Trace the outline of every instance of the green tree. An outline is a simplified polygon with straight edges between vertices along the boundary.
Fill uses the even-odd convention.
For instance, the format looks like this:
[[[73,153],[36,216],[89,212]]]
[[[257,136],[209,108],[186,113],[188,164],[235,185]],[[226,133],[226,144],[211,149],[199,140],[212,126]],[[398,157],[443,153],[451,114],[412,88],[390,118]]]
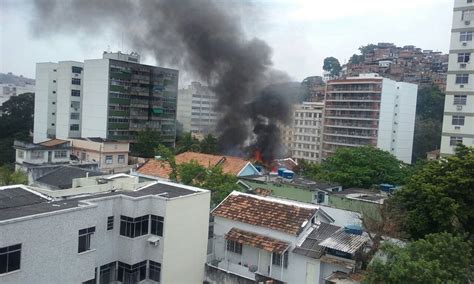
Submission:
[[[0,111],[3,115],[0,115],[0,165],[13,163],[15,160],[15,150],[12,148],[14,139],[23,140],[28,140],[30,133],[33,129],[34,98],[34,93],[25,93],[18,96],[13,96],[0,107]]]
[[[206,168],[202,166],[192,159],[190,162],[178,165],[178,169],[179,181],[184,184],[189,185],[193,185],[199,180],[206,174]]]
[[[365,56],[361,55],[354,54],[350,57],[349,61],[350,63],[355,64],[359,64],[363,63],[365,58],[363,57]]]
[[[4,166],[0,167],[0,186],[10,185],[19,184],[26,184],[28,183],[28,179],[25,173],[24,173],[20,171],[15,171],[9,167],[7,166]]]
[[[468,232],[470,236],[474,235],[474,196],[473,192],[474,186],[474,148],[468,148],[462,145],[457,148],[455,155],[442,160],[429,162],[414,175],[403,189],[396,192],[392,201],[394,205],[394,214],[401,215],[400,228],[412,238],[416,239],[423,238],[426,234],[441,232]]]
[[[374,52],[374,51],[377,47],[377,45],[371,44],[367,44],[367,45],[359,47],[359,50],[364,57],[368,54]]]
[[[314,163],[309,162],[301,158],[298,162],[298,166],[294,169],[296,173],[300,175],[309,179],[316,180],[321,179],[322,168],[320,164]]]
[[[211,154],[217,154],[218,152],[218,145],[216,137],[215,138],[212,134],[208,134],[200,143],[200,150],[202,153]]]
[[[409,166],[398,160],[391,153],[369,146],[361,146],[363,147],[340,148],[331,156],[324,161],[321,166],[322,172],[318,175],[322,179],[339,183],[344,187],[357,187],[370,188],[371,186],[383,183],[388,183],[398,185],[404,184],[409,172]]]
[[[426,238],[410,243],[403,247],[400,247],[393,244],[387,244],[382,247],[382,251],[385,259],[375,259],[370,265],[364,280],[365,283],[387,284],[392,283],[411,283],[415,284],[434,283],[467,283],[471,275],[469,267],[472,255],[470,242],[466,241],[461,236],[454,236],[448,233],[428,234]]]
[[[131,151],[133,155],[146,158],[150,158],[154,157],[155,149],[160,145],[161,141],[161,136],[159,132],[149,128],[146,128],[145,130],[138,132],[137,138],[136,142],[132,144]]]
[[[179,180],[178,179],[178,166],[176,163],[175,156],[172,150],[161,144],[155,149],[155,154],[159,156],[162,161],[167,162],[171,169],[171,172],[169,176],[170,180],[175,181]],[[165,163],[161,166],[165,167]]]
[[[324,61],[323,70],[329,72],[332,78],[333,77],[337,77],[340,73],[342,69],[342,68],[338,60],[334,57],[328,57],[324,59]]]
[[[189,151],[196,152],[200,152],[200,145],[201,147],[199,140],[193,137],[191,133],[186,133],[177,138],[176,145],[176,154],[178,154]]]

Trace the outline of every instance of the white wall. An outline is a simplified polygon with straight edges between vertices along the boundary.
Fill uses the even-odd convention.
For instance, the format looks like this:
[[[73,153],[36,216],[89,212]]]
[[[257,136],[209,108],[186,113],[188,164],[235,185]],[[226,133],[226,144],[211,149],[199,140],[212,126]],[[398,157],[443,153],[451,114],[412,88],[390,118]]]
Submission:
[[[93,60],[85,60],[84,67],[84,74],[83,97],[82,108],[88,112],[82,114],[82,137],[96,137],[107,138],[108,95],[109,83],[109,59],[95,59]]]
[[[380,108],[378,133],[377,142],[377,148],[394,153],[391,151],[392,141],[392,134],[394,122],[395,105],[396,89],[396,82],[392,80],[384,78],[382,85],[382,90]]]
[[[394,145],[395,150],[394,154],[398,159],[403,161],[406,163],[411,163],[412,156],[413,142],[415,122],[418,86],[414,84],[401,82],[397,82],[396,101],[398,105],[398,114],[395,120],[398,123],[394,127],[393,139],[395,140]]]
[[[36,88],[35,95],[34,118],[34,143],[39,143],[48,140],[47,136],[48,130],[51,134],[55,134],[55,126],[51,125],[56,123],[56,117],[51,114],[56,111],[56,105],[52,102],[56,103],[56,94],[52,93],[56,90],[56,84],[52,81],[57,79],[57,72],[53,72],[59,64],[54,63],[36,63]]]

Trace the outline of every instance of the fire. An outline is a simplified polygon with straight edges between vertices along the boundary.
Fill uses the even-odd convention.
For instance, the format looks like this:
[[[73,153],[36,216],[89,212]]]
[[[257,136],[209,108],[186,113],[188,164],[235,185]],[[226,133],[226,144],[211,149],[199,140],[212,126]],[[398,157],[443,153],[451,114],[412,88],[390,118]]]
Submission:
[[[255,150],[254,153],[253,157],[256,163],[257,162],[262,162],[261,152],[259,150]]]

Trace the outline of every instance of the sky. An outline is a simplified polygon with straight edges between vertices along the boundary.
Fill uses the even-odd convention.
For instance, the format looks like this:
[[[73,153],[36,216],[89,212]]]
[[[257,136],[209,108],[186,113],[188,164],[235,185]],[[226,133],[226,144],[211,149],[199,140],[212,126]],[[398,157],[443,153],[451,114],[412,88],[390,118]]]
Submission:
[[[323,0],[254,0],[250,2],[258,13],[250,13],[242,15],[242,24],[249,38],[257,37],[266,41],[273,48],[273,61],[276,68],[287,72],[293,80],[300,81],[309,76],[322,75],[323,58],[331,56],[337,57],[343,65],[353,53],[357,53],[360,46],[370,43],[391,42],[399,46],[414,45],[421,48],[448,52],[452,15],[453,0]],[[131,52],[122,36],[109,33],[97,35],[53,35],[41,38],[35,37],[31,32],[30,20],[33,16],[27,0],[0,0],[0,73],[10,72],[32,78],[35,78],[35,62],[55,62],[63,60],[83,61],[85,59],[100,58],[103,50]],[[142,63],[155,64],[153,57],[142,53]],[[219,0],[225,5],[225,0]]]

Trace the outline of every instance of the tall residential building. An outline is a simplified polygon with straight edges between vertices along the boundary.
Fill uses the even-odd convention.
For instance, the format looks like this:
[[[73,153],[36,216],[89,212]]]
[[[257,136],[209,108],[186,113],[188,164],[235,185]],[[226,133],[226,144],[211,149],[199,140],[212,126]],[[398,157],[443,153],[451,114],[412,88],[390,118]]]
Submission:
[[[285,127],[283,130],[284,135],[283,138],[285,144],[292,157],[298,159],[296,160],[303,159],[312,162],[319,162],[321,157],[322,131],[322,119],[324,103],[320,102],[304,102],[301,104],[294,106],[293,124],[289,127]]]
[[[175,138],[178,74],[177,70],[162,68],[140,64],[140,58],[138,54],[109,53],[105,52],[102,59],[85,60],[84,63],[68,61],[56,63],[37,63],[37,92],[35,98],[35,114],[34,137],[35,143],[40,143],[50,137],[62,138],[97,137],[131,142],[135,141],[137,132],[149,128],[160,132],[164,143],[173,146]]]
[[[344,79],[328,81],[325,104],[323,140],[323,158],[328,157],[339,147],[353,147],[367,145],[372,145],[389,152],[402,161],[411,163],[417,96],[417,85],[409,83],[399,82],[384,78],[376,74],[362,74],[357,77],[348,77]]]
[[[185,89],[180,89],[177,102],[177,120],[181,125],[183,132],[189,132],[196,135],[203,135],[215,133],[217,120],[219,114],[215,109],[217,98],[215,94],[206,86],[202,86],[199,82],[193,82]]]
[[[448,70],[444,112],[443,126],[440,152],[442,156],[453,155],[455,146],[461,143],[467,146],[474,146],[474,65],[470,63],[470,57],[474,47],[473,39],[474,27],[474,2],[467,0],[454,0],[454,8]]]
[[[59,138],[61,139],[81,137],[81,115],[82,107],[81,100],[83,81],[83,63],[71,61],[61,61],[58,63],[37,63],[36,68],[36,85],[34,115],[34,143],[40,143],[52,138]]]

